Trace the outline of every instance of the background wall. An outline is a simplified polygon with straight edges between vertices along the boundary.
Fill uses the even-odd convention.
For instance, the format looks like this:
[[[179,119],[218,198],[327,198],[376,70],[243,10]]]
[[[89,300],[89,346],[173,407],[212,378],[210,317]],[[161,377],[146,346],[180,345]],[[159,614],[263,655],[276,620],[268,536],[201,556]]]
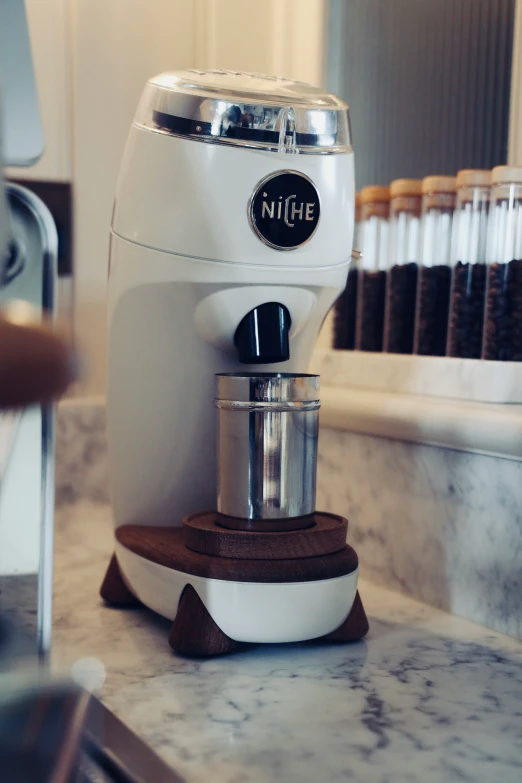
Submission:
[[[141,91],[148,77],[161,71],[195,67],[229,68],[281,74],[318,84],[322,83],[325,0],[267,0],[261,4],[250,0],[65,0],[26,0],[46,141],[46,153],[38,165],[22,172],[18,169],[12,176],[55,181],[72,180],[74,207],[74,328],[77,340],[86,353],[89,373],[81,393],[102,394],[105,387],[105,300],[110,220],[117,173],[126,137]]]
[[[81,393],[102,394],[105,386],[105,298],[110,217],[116,177],[125,139],[143,85],[149,76],[163,70],[197,66],[233,68],[281,74],[320,85],[327,81],[323,60],[331,50],[330,69],[335,68],[339,78],[348,78],[342,59],[335,61],[335,35],[341,35],[341,27],[330,24],[331,49],[325,45],[329,15],[333,24],[335,7],[342,5],[345,11],[361,6],[370,9],[366,0],[244,0],[128,0],[25,0],[28,16],[47,150],[38,165],[13,176],[52,181],[73,181],[75,230],[74,325],[76,336],[88,356],[89,375]],[[521,0],[517,0],[514,45],[509,160],[513,163],[522,163],[522,23]],[[377,38],[373,27],[366,43],[358,26],[353,31],[362,58],[356,58],[353,91],[363,84],[363,64],[375,49]],[[450,0],[453,6],[494,6],[499,0]],[[393,25],[403,25],[406,17],[397,10],[406,0],[394,0]],[[328,327],[321,337],[323,346],[328,343]],[[504,8],[512,7],[512,0],[504,0]],[[389,6],[389,0],[378,0],[380,5]],[[66,301],[69,292],[61,280]],[[352,120],[356,122],[356,112],[352,104]],[[426,6],[429,2],[417,0],[417,5]],[[330,87],[337,88],[330,78]]]
[[[117,174],[125,140],[143,87],[148,77],[163,70],[183,68],[194,64],[195,29],[194,4],[192,0],[81,0],[72,0],[71,11],[73,168],[75,232],[74,252],[75,332],[80,346],[87,353],[88,375],[82,392],[99,393],[104,391],[106,354],[105,303],[110,220]]]
[[[118,168],[127,133],[142,89],[148,77],[161,71],[195,67],[231,68],[262,72],[281,72],[318,82],[322,77],[320,62],[322,55],[322,0],[299,0],[299,14],[296,1],[259,3],[242,0],[133,0],[74,0],[71,31],[73,58],[73,157],[75,216],[75,326],[79,340],[86,347],[90,361],[89,393],[103,392],[105,381],[105,296],[110,218]]]

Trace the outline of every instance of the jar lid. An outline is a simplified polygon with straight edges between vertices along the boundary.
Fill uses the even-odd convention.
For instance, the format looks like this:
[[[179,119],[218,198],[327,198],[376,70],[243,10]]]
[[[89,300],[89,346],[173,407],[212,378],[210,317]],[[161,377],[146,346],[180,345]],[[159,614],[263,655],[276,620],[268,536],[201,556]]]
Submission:
[[[164,73],[150,79],[142,96],[135,119],[135,125],[149,130],[208,142],[259,148],[275,151],[314,153],[338,153],[351,151],[348,105],[335,96],[309,84],[271,76],[221,70],[190,70]]]
[[[432,176],[425,177],[422,181],[422,194],[427,195],[437,193],[454,193],[456,189],[456,178],[451,176],[442,176],[438,175],[436,176],[430,175]]]
[[[368,185],[360,191],[360,204],[384,203],[390,201],[390,188],[386,186]]]
[[[494,168],[491,173],[491,182],[493,185],[502,184],[522,184],[522,167],[502,165]]]
[[[458,172],[456,179],[456,184],[457,188],[470,187],[489,187],[491,183],[491,171],[487,170],[478,170],[471,169],[467,170],[462,170]]]
[[[413,197],[422,195],[422,180],[418,179],[397,179],[392,182],[390,186],[390,197],[394,198],[398,196],[408,196]]]

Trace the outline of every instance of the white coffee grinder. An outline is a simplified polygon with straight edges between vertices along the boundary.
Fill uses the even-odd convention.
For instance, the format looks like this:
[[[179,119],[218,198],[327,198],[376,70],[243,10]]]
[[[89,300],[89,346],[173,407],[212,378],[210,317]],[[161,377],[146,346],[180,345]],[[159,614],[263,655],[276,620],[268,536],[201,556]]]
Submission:
[[[361,638],[369,628],[357,592],[357,555],[346,543],[346,520],[315,511],[318,378],[305,374],[322,321],[345,284],[352,247],[354,208],[354,172],[347,106],[336,97],[311,86],[274,77],[232,72],[190,70],[157,76],[147,83],[128,139],[117,188],[112,226],[109,283],[109,328],[108,427],[111,489],[115,524],[115,551],[101,591],[108,604],[127,605],[137,601],[175,622],[169,640],[177,653],[211,655],[228,651],[241,642],[287,642],[324,637],[341,642]]]

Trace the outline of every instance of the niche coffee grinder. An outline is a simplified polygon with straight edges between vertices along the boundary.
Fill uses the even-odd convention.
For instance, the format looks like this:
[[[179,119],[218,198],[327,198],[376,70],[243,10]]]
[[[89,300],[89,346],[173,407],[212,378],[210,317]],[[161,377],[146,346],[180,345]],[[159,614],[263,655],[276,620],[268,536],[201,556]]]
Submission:
[[[108,416],[111,489],[115,524],[115,550],[101,594],[112,605],[140,602],[175,622],[169,641],[177,652],[212,655],[229,650],[237,643],[295,641],[331,635],[341,641],[362,637],[368,626],[357,593],[357,556],[346,544],[346,520],[314,511],[318,394],[318,377],[299,374],[306,370],[323,319],[346,282],[353,233],[354,178],[347,106],[334,96],[308,85],[272,77],[220,71],[189,71],[159,75],[147,83],[127,142],[116,193],[110,250]],[[219,439],[217,443],[213,395],[218,412]]]

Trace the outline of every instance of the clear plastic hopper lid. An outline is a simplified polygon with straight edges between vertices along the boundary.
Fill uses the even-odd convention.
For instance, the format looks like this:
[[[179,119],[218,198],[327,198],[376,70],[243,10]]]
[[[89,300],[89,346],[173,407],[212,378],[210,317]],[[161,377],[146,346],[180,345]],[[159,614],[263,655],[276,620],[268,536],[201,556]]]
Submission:
[[[351,144],[348,106],[335,96],[311,85],[272,76],[215,70],[187,70],[180,72],[163,73],[151,79],[147,84],[135,118],[136,125],[153,131],[205,141],[291,152],[320,153],[351,152]]]

